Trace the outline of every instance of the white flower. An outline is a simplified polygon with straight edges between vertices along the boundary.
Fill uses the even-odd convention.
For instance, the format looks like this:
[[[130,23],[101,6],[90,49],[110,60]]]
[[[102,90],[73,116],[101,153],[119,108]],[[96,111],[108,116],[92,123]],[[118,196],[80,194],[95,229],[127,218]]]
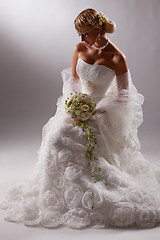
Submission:
[[[65,205],[63,197],[61,193],[58,189],[51,189],[53,190],[49,190],[43,194],[43,199],[42,197],[41,204],[43,210],[44,208],[44,212],[47,211],[55,212],[60,211],[64,208]]]
[[[63,224],[65,222],[63,218],[62,214],[59,214],[59,215],[56,213],[57,214],[53,213],[47,213],[45,212],[42,216],[42,225],[47,228],[54,228],[58,227],[58,226]]]
[[[79,116],[81,112],[79,111],[81,110],[76,110],[75,113],[78,117]]]
[[[82,175],[82,167],[76,164],[72,163],[68,163],[68,165],[66,169],[64,175],[65,173],[65,178],[69,180],[70,181],[71,181],[78,178]]]
[[[80,186],[80,185],[73,183],[68,183],[70,184],[66,185],[66,190],[65,188],[64,196],[67,206],[70,207],[74,208],[78,206],[81,200],[81,198],[83,194],[83,192]]]
[[[151,198],[147,195],[141,190],[133,187],[131,186],[132,187],[128,187],[126,190],[126,199],[131,202],[138,204],[140,204],[144,206],[148,206],[151,201]]]
[[[136,225],[139,227],[145,228],[149,228],[154,226],[156,221],[156,214],[155,210],[151,207],[146,207],[148,208],[144,207],[140,207],[136,209],[135,217]]]
[[[101,26],[104,22],[105,24],[105,17],[104,13],[100,13],[102,12],[98,13],[98,21]]]
[[[118,204],[117,204],[111,208],[109,215],[110,217],[110,223],[112,226],[121,227],[128,227],[133,225],[134,221],[134,206],[131,204],[126,202],[122,202]]]
[[[87,209],[95,209],[99,207],[99,205],[100,207],[103,201],[101,196],[98,192],[97,190],[88,189],[84,194],[82,198],[82,206]]]
[[[86,117],[86,113],[82,112],[81,111],[81,116],[80,114],[81,118],[85,118]]]
[[[89,105],[85,104],[81,106],[81,110],[86,111],[90,108],[87,106]]]
[[[88,120],[90,117],[89,115],[85,114],[82,113],[81,116],[81,120],[84,121]]]
[[[76,229],[80,229],[86,227],[90,224],[88,213],[84,210],[85,209],[79,208],[75,209],[77,208],[71,210],[66,214],[66,218],[68,219],[66,223],[68,227],[70,227]]]

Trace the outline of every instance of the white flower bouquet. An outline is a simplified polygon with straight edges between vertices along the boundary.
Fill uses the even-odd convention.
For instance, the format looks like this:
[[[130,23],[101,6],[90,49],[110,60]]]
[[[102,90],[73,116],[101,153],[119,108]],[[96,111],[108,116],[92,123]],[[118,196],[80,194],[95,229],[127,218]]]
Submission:
[[[66,107],[65,105],[65,110],[70,116],[76,120],[86,121],[91,118],[94,112],[96,107],[96,103],[94,103],[94,100],[86,94],[79,92],[75,92],[74,95],[71,91],[70,95],[72,95],[65,100]]]

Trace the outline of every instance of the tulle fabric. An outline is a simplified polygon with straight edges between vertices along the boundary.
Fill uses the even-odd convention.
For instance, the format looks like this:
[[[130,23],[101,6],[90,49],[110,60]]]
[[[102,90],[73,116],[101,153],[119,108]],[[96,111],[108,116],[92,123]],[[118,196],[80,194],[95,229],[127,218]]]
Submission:
[[[143,95],[138,92],[131,79],[130,71],[123,76],[128,78],[129,86],[129,90],[124,90],[118,91],[116,75],[105,94],[97,104],[97,110],[106,112],[95,114],[89,122],[98,140],[95,154],[98,159],[97,166],[101,171],[96,173],[98,177],[104,179],[107,183],[107,188],[100,182],[93,184],[87,162],[84,158],[87,142],[83,135],[82,129],[77,126],[73,127],[73,120],[69,118],[64,109],[65,103],[65,99],[70,96],[70,92],[82,91],[82,81],[71,76],[71,68],[62,70],[63,87],[62,94],[57,101],[57,109],[55,114],[44,126],[42,130],[42,142],[38,152],[38,160],[31,177],[28,182],[18,183],[13,186],[8,190],[4,199],[1,203],[0,208],[5,209],[5,217],[6,221],[21,222],[28,226],[35,226],[39,225],[49,228],[55,228],[61,226],[67,226],[72,228],[79,229],[86,227],[103,228],[112,227],[130,227],[135,226],[143,228],[148,228],[160,223],[160,168],[146,161],[140,151],[140,144],[137,133],[139,127],[143,121],[143,116],[142,105],[144,101]]]

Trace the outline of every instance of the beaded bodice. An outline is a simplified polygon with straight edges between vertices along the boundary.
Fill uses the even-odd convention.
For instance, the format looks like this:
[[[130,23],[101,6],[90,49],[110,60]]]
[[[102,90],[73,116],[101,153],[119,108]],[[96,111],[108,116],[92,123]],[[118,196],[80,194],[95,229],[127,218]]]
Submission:
[[[96,103],[97,103],[103,98],[111,83],[115,76],[115,71],[103,65],[94,65],[86,63],[83,59],[79,58],[78,61],[76,70],[78,75],[79,75],[82,85],[82,92],[89,94],[93,98],[95,99]]]

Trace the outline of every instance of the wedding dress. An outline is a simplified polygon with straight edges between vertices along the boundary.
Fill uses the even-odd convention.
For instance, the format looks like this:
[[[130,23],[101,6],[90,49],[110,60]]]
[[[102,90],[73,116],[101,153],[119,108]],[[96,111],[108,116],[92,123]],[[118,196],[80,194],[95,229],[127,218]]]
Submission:
[[[42,142],[38,152],[38,160],[35,166],[33,173],[28,182],[21,182],[11,186],[0,206],[5,212],[5,221],[22,222],[28,226],[36,226],[38,225],[49,228],[55,228],[59,226],[65,226],[78,229],[86,227],[95,227],[99,228],[116,227],[136,227],[147,228],[159,225],[160,221],[160,167],[153,164],[146,160],[141,153],[140,144],[137,133],[139,127],[143,121],[143,116],[142,105],[144,101],[143,95],[138,92],[131,79],[130,71],[124,74],[128,77],[129,89],[129,94],[126,102],[122,96],[121,101],[118,101],[118,91],[115,72],[111,69],[103,65],[92,65],[87,63],[79,57],[77,65],[77,72],[80,78],[79,80],[71,76],[71,68],[65,69],[61,72],[63,80],[63,89],[62,94],[57,101],[57,109],[55,114],[44,126],[42,132]],[[74,126],[74,121],[65,111],[65,100],[71,93],[77,91],[88,94],[94,99],[97,105],[95,109],[106,112],[94,114],[88,122],[96,137],[97,141],[94,154],[98,158],[92,163],[96,170],[94,173],[98,180],[93,182],[90,165],[88,161],[84,156],[86,151],[87,139],[84,135],[82,128],[78,126]]]

